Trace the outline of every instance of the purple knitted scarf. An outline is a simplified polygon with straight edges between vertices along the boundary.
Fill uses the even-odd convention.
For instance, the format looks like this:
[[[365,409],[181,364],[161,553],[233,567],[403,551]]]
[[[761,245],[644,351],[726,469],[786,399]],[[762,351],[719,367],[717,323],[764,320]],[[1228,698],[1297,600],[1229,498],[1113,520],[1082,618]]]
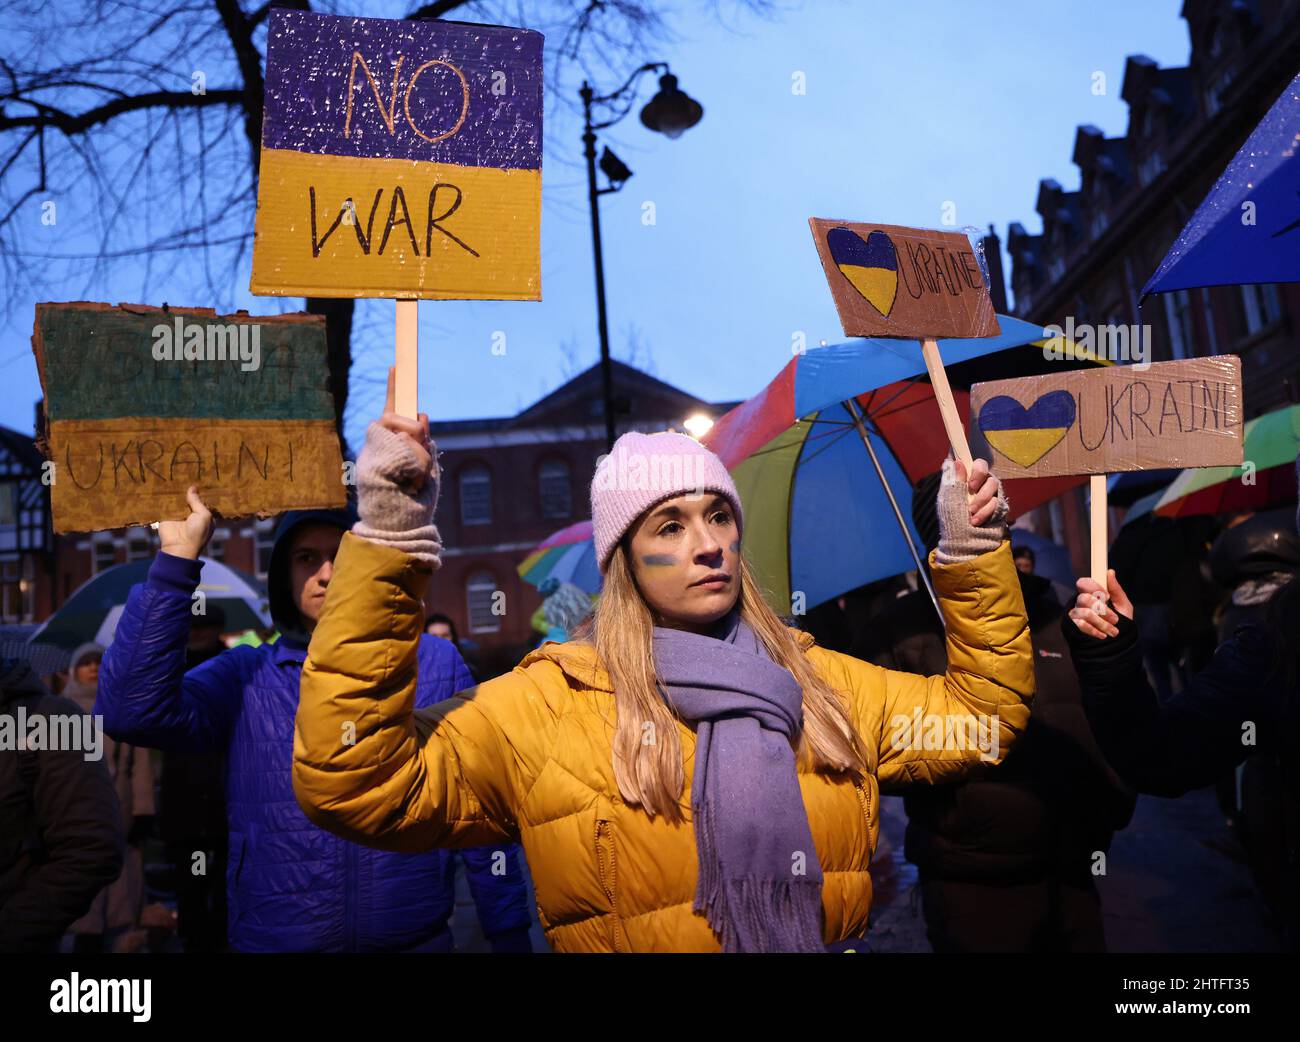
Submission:
[[[802,717],[802,690],[790,673],[772,661],[756,635],[735,609],[714,628],[715,637],[658,627],[652,632],[656,671],[670,705],[683,720],[698,724],[691,799],[699,867],[694,909],[704,914],[727,952],[822,952],[822,874],[797,778],[795,756],[790,740],[800,732]]]

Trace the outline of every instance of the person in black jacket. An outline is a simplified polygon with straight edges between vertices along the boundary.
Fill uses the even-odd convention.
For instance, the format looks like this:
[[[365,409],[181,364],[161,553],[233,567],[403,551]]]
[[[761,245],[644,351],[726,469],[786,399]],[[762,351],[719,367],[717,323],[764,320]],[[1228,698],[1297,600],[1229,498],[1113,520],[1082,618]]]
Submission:
[[[36,740],[34,718],[41,717],[42,731],[69,735],[74,728],[50,728],[51,720],[75,717],[75,731],[84,735],[84,712],[72,701],[49,693],[27,663],[22,645],[0,645],[0,952],[55,952],[67,927],[86,913],[97,894],[117,878],[124,864],[124,839],[118,799],[104,760],[88,758],[86,748],[36,748],[50,743]],[[19,738],[32,738],[32,748],[20,748]]]
[[[928,939],[936,952],[1047,951],[1102,951],[1105,947],[1100,901],[1094,880],[1114,833],[1128,824],[1136,799],[1106,763],[1091,736],[1059,626],[1065,610],[1048,579],[1022,570],[1019,574],[1033,643],[1037,690],[1027,731],[1001,764],[966,782],[912,789],[904,795],[908,821],[904,855],[918,868]],[[932,675],[946,670],[944,631],[926,592],[921,590],[894,601],[862,633],[852,653],[883,666]],[[927,547],[937,544],[937,522],[929,505],[934,497],[924,478],[913,497],[915,525]]]
[[[1062,625],[1084,693],[1084,706],[1101,749],[1120,776],[1140,793],[1173,798],[1207,785],[1257,752],[1278,757],[1282,765],[1282,848],[1287,880],[1274,897],[1281,917],[1285,944],[1294,949],[1300,942],[1300,740],[1297,735],[1300,676],[1300,581],[1288,582],[1274,594],[1264,619],[1247,619],[1216,650],[1208,666],[1193,678],[1185,690],[1162,703],[1155,698],[1142,665],[1133,606],[1111,569],[1105,593],[1092,578],[1078,579],[1079,596]]]

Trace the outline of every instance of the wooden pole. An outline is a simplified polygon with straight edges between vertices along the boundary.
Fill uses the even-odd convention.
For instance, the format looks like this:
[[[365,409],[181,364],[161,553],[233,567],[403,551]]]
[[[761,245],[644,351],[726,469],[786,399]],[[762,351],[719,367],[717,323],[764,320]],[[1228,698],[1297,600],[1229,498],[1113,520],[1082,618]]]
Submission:
[[[1097,582],[1103,592],[1108,592],[1107,579],[1107,527],[1107,474],[1095,474],[1090,476],[1090,567],[1092,579]]]
[[[396,304],[395,354],[396,375],[395,380],[395,408],[399,415],[415,419],[418,415],[417,396],[418,362],[418,299],[397,299]]]
[[[965,431],[958,412],[942,362],[936,339],[926,338],[921,341],[924,359],[939,408],[947,436],[955,457],[963,463],[969,478],[972,466],[972,459]]]

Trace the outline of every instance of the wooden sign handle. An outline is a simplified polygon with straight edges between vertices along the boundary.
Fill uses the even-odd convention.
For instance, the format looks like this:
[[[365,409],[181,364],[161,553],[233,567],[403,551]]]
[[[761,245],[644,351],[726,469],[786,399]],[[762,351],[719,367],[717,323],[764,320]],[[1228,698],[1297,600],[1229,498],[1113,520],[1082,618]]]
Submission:
[[[396,411],[400,416],[418,418],[417,391],[418,363],[418,299],[396,299],[395,355],[395,401]]]
[[[1107,577],[1108,562],[1107,557],[1107,474],[1095,474],[1090,476],[1090,563],[1091,577],[1108,594]]]
[[[936,339],[926,338],[921,341],[924,360],[938,404],[947,436],[956,458],[962,461],[969,477],[972,466],[972,459],[965,431],[958,412],[942,362]]]

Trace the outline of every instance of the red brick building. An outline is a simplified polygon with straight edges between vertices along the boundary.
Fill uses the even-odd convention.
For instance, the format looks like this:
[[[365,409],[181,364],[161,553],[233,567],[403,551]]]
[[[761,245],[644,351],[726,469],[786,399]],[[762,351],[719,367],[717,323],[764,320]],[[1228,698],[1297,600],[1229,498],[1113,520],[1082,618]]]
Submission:
[[[1139,292],[1195,210],[1256,125],[1295,76],[1300,48],[1300,0],[1186,0],[1181,11],[1192,41],[1189,66],[1163,69],[1141,54],[1128,58],[1120,94],[1130,107],[1127,134],[1109,139],[1093,126],[1078,127],[1072,160],[1080,172],[1078,189],[1066,191],[1055,179],[1040,181],[1036,205],[1044,230],[1035,236],[1013,222],[1008,233],[1016,316],[1041,324],[1149,326],[1153,361],[1223,354],[1241,355],[1246,419],[1300,400],[1300,284],[1213,287],[1152,296],[1139,310]],[[1035,512],[1034,527],[1072,549],[1079,574],[1086,574],[1088,535],[1083,486]]]

